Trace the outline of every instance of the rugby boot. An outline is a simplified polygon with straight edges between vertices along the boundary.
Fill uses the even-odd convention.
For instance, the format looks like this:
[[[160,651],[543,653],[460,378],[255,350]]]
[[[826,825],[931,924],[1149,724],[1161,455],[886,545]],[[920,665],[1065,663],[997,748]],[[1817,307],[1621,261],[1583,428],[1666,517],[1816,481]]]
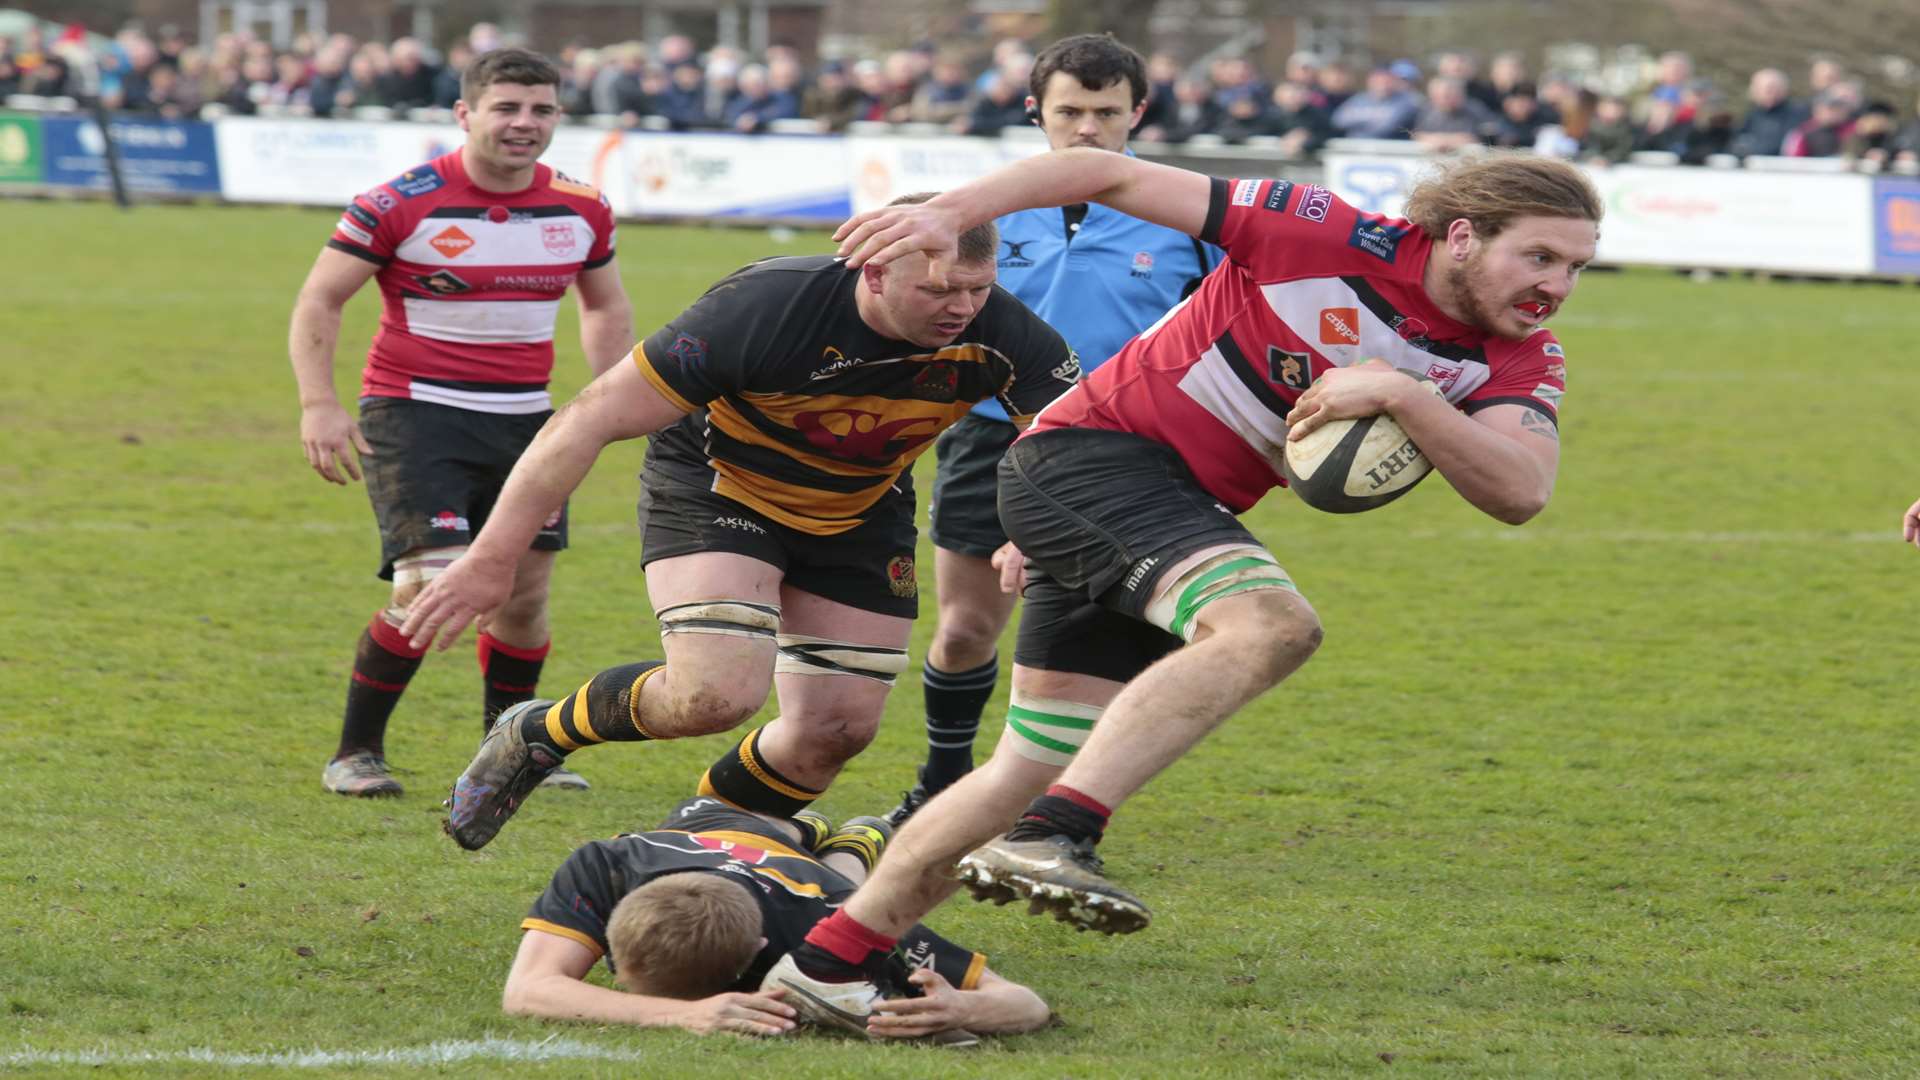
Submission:
[[[1102,863],[1091,841],[1073,841],[1059,834],[1035,840],[1014,841],[1002,836],[960,859],[955,876],[968,887],[975,899],[1004,904],[1019,897],[1027,900],[1029,914],[1047,913],[1082,930],[1095,930],[1109,934],[1134,932],[1148,925],[1152,914],[1140,900],[1104,879]]]
[[[402,786],[392,775],[382,755],[369,751],[362,751],[334,759],[327,764],[323,772],[323,784],[326,789],[341,795],[366,798],[379,797],[397,797],[404,793]]]
[[[824,855],[836,852],[847,852],[858,858],[869,871],[877,864],[895,829],[882,817],[862,816],[845,820],[816,850],[816,854]]]
[[[854,973],[850,981],[834,981],[807,975],[795,960],[794,952],[782,956],[764,978],[760,990],[782,988],[787,992],[782,1000],[794,1008],[802,1022],[872,1039],[865,1023],[880,999],[922,996],[908,980],[909,968],[897,951],[861,969],[854,969],[804,943],[799,950],[814,950],[818,958]],[[951,1029],[911,1041],[967,1049],[981,1044],[978,1036],[964,1029]]]
[[[529,795],[564,759],[559,750],[545,741],[526,741],[521,732],[521,719],[532,711],[550,709],[555,703],[550,700],[535,699],[503,709],[473,760],[456,781],[446,803],[450,812],[443,828],[463,849],[478,850],[489,842]]]
[[[582,791],[590,789],[591,785],[584,777],[562,765],[556,767],[544,777],[538,786],[545,789]]]
[[[913,787],[902,793],[901,803],[884,815],[885,820],[893,829],[898,829],[932,798],[932,794],[925,785],[925,766],[921,766],[917,772],[917,780]]]

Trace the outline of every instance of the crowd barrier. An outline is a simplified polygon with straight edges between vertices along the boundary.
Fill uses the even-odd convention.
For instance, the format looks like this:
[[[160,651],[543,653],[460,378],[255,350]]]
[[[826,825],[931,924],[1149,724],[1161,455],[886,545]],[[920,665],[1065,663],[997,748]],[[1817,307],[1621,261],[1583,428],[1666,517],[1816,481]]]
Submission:
[[[845,135],[678,133],[567,125],[559,130],[544,161],[602,189],[617,215],[634,220],[744,220],[827,226],[906,192],[944,189],[1046,148],[1036,132],[1022,130],[997,139],[859,130]],[[1808,170],[1805,162],[1755,160],[1743,167],[1711,168],[1632,163],[1587,169],[1607,204],[1598,261],[1611,263],[1846,276],[1920,276],[1920,178]],[[464,136],[450,123],[236,117],[186,122],[122,116],[110,122],[124,179],[135,194],[244,202],[340,206],[375,183],[458,146]],[[1140,148],[1153,156],[1217,175],[1272,176],[1323,184],[1366,211],[1396,215],[1411,185],[1431,161],[1406,145],[1335,141],[1317,163],[1279,162],[1263,151],[1240,148]],[[100,127],[84,115],[0,111],[0,192],[103,191],[110,181]]]

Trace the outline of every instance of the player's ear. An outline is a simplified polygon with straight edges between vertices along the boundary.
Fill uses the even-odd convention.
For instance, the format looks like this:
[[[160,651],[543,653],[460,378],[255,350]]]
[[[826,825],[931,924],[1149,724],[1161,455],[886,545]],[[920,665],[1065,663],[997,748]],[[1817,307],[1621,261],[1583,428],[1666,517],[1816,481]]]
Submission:
[[[1470,220],[1463,218],[1453,220],[1449,225],[1446,236],[1447,247],[1450,255],[1456,261],[1463,261],[1471,255],[1477,237]]]
[[[880,295],[883,291],[883,284],[886,271],[886,267],[869,262],[861,268],[863,283],[870,293],[874,295]]]

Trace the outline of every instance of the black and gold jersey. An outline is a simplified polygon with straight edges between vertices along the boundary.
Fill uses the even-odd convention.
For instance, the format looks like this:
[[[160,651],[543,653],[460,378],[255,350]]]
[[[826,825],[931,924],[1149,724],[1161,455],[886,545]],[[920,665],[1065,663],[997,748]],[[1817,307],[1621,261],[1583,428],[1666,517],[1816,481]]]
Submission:
[[[605,926],[615,905],[632,891],[661,876],[692,871],[725,874],[747,887],[760,904],[766,944],[734,985],[735,990],[754,991],[777,958],[799,946],[815,924],[836,909],[856,888],[853,882],[778,837],[765,820],[705,797],[684,801],[674,812],[698,831],[664,828],[583,844],[559,868],[520,926],[574,940],[611,961]],[[976,988],[986,957],[958,946],[917,925],[899,940],[909,964],[934,968],[955,987]]]
[[[929,349],[883,336],[860,319],[854,297],[862,275],[828,256],[773,258],[749,265],[722,280],[679,316],[635,348],[632,359],[657,390],[692,414],[652,437],[647,469],[736,500],[791,528],[819,536],[853,529],[936,437],[978,402],[993,397],[1021,424],[1079,379],[1079,360],[1058,333],[997,285],[968,328],[946,348]]]

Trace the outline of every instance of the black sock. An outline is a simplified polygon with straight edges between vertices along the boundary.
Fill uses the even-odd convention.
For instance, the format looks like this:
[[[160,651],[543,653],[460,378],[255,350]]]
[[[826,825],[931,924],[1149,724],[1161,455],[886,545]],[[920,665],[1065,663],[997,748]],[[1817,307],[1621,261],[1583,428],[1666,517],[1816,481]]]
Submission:
[[[994,690],[999,674],[997,654],[981,666],[958,672],[948,672],[925,663],[922,674],[928,752],[922,783],[930,795],[936,793],[971,771],[973,764],[972,750],[983,711]]]
[[[482,632],[478,636],[477,651],[479,664],[483,678],[483,732],[490,731],[494,721],[501,712],[513,705],[532,699],[535,695],[541,672],[550,646],[546,644],[533,648],[510,646]]]
[[[1108,817],[1064,797],[1048,794],[1036,797],[1006,837],[1011,840],[1034,840],[1060,834],[1075,842],[1087,840],[1097,844],[1102,837]]]
[[[742,809],[778,817],[790,817],[809,805],[824,792],[803,788],[784,776],[761,755],[756,744],[762,729],[756,729],[745,737],[712,765],[703,776],[698,787],[697,794],[717,798]]]
[[[357,752],[383,753],[384,732],[393,710],[422,661],[424,650],[414,650],[405,638],[380,614],[376,614],[362,634],[358,644],[344,712],[342,730],[336,758]]]

